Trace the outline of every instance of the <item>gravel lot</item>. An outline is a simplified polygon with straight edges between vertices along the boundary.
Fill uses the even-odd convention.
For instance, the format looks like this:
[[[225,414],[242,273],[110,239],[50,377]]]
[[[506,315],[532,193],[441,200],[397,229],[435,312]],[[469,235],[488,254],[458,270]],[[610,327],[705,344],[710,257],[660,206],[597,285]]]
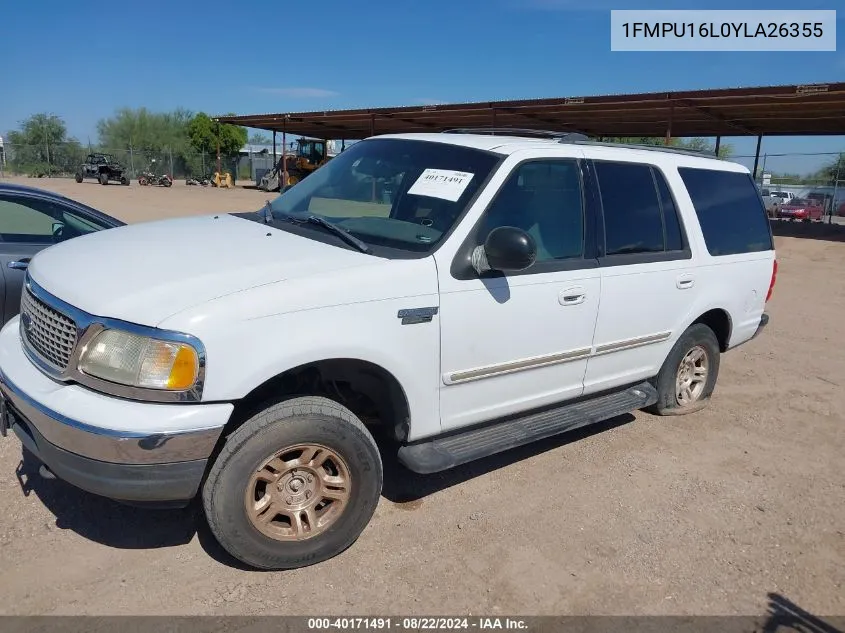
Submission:
[[[431,477],[414,475],[387,459],[385,492],[372,522],[352,549],[324,564],[292,572],[268,573],[242,570],[214,544],[196,509],[172,512],[136,510],[81,492],[61,482],[41,480],[33,463],[22,463],[19,441],[10,437],[0,443],[0,614],[761,614],[772,594],[778,594],[817,615],[845,614],[845,356],[845,242],[819,227],[792,228],[806,237],[777,237],[780,271],[766,335],[724,356],[718,387],[708,410],[689,416],[662,419],[641,413]],[[129,222],[183,214],[258,209],[269,194],[247,189],[219,190],[174,184],[173,189],[111,186],[62,180],[18,180],[77,198]]]

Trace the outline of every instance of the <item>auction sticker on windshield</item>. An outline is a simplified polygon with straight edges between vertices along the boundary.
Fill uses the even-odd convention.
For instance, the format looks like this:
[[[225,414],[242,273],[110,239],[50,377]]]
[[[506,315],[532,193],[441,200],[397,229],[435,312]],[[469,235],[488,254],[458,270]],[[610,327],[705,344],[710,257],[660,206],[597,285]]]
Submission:
[[[407,193],[417,195],[439,198],[454,202],[459,199],[475,174],[459,171],[429,168],[425,170],[409,189]]]

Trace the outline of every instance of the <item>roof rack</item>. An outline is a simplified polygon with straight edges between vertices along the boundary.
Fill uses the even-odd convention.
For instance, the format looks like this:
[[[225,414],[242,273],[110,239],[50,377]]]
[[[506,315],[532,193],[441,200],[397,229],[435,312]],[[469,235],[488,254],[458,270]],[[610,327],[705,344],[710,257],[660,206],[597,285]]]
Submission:
[[[460,134],[481,134],[534,137],[551,139],[564,143],[580,141],[588,141],[589,137],[584,134],[576,132],[565,132],[523,128],[495,127],[485,127],[471,128],[457,128],[444,130],[443,133]]]
[[[712,150],[700,150],[660,145],[655,145],[624,143],[614,143],[614,142],[579,139],[571,142],[575,144],[583,145],[600,146],[634,149],[663,152],[687,155],[699,157],[718,158],[716,152]]]

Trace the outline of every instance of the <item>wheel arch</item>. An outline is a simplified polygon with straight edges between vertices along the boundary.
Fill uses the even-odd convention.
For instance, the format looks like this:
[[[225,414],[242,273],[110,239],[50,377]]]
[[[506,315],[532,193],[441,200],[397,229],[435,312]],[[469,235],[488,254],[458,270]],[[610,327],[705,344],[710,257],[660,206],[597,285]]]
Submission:
[[[706,311],[693,320],[689,325],[702,324],[710,328],[715,334],[719,344],[720,351],[724,353],[728,350],[733,326],[731,316],[727,310],[720,308],[714,308]]]
[[[301,396],[323,396],[346,406],[369,427],[381,427],[394,437],[401,440],[408,436],[411,422],[410,403],[404,388],[394,374],[377,363],[357,358],[344,357],[323,359],[308,362],[286,369],[267,379],[235,402],[235,409],[222,434],[223,439],[270,402],[277,402]]]

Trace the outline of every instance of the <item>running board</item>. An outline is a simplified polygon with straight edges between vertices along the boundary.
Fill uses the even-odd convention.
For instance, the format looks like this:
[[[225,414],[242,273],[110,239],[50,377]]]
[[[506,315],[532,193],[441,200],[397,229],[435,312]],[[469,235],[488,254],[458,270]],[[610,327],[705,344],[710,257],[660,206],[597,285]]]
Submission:
[[[412,471],[423,474],[437,472],[555,435],[609,419],[656,403],[658,399],[657,391],[650,383],[644,382],[623,390],[604,394],[539,412],[479,427],[401,447],[398,452],[399,461]]]

